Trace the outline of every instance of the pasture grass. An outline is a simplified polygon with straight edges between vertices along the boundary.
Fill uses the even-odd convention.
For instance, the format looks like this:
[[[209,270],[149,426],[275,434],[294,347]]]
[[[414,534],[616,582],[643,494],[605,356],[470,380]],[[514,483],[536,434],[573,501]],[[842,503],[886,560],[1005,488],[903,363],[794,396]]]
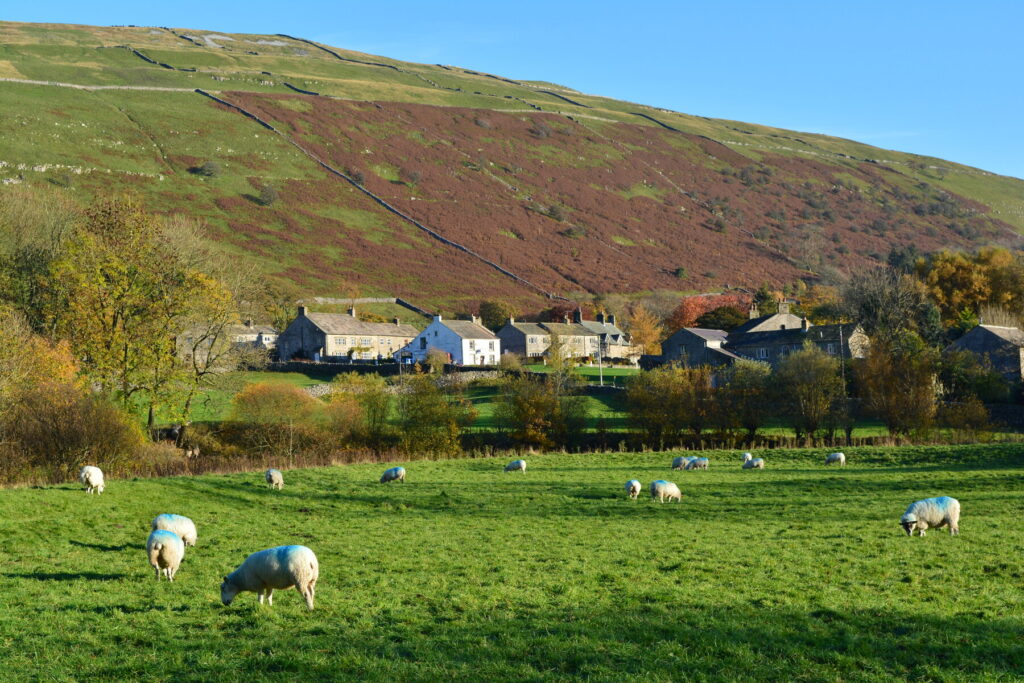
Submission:
[[[527,455],[527,473],[503,474],[504,459],[407,462],[408,483],[379,485],[380,464],[285,471],[284,491],[266,490],[260,473],[108,482],[103,496],[89,496],[76,484],[0,491],[0,628],[5,680],[517,680],[674,681],[697,680],[1019,680],[1024,673],[1021,567],[1024,531],[1016,524],[1024,497],[1020,447],[849,449],[846,469],[825,469],[819,451],[769,451],[766,471],[741,471],[736,453],[714,452],[707,472],[669,472],[672,453],[585,455]],[[295,590],[278,593],[273,607],[257,605],[254,594],[241,594],[229,608],[219,604],[219,580],[252,551],[292,542],[312,547],[322,564],[315,611],[308,612]],[[193,517],[200,532],[173,584],[155,581],[143,549],[151,518],[165,511]],[[911,501],[943,493],[957,497],[964,508],[959,538],[935,530],[922,539],[903,536],[897,519]],[[685,494],[681,505],[624,499],[623,483],[632,478],[676,480]]]

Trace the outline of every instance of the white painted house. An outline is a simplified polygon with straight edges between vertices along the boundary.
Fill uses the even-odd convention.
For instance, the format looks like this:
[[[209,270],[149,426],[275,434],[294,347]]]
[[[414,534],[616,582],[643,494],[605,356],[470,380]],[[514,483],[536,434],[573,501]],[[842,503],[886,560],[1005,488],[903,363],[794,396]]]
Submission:
[[[414,362],[423,362],[431,349],[438,349],[449,354],[450,362],[462,365],[496,365],[501,357],[500,341],[497,336],[479,323],[479,318],[475,317],[470,321],[461,320],[445,321],[441,315],[435,315],[431,323],[395,355],[400,359],[410,359]]]

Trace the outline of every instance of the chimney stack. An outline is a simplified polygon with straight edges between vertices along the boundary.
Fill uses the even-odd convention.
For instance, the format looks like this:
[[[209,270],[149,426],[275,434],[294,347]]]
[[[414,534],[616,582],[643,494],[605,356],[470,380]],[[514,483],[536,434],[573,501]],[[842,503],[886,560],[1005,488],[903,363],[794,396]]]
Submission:
[[[784,302],[779,302],[778,307],[778,314],[790,314],[790,303],[783,301]]]
[[[564,324],[568,324],[570,321],[570,319],[568,315],[564,315],[563,318],[563,322]]]
[[[396,318],[393,318],[393,321],[396,326],[400,325],[400,320],[398,317],[394,317]]]
[[[803,332],[807,332],[809,328],[809,322],[806,316],[805,316],[801,318],[801,329]]]
[[[247,318],[245,321],[245,327],[252,329],[253,327],[253,322],[251,318]]]
[[[508,325],[514,325],[515,323],[515,321],[514,317],[510,316],[508,319]]]
[[[614,315],[608,315],[607,318],[607,322],[612,326],[616,326],[616,316]]]
[[[600,312],[602,313],[598,313],[596,319],[598,323],[604,324],[605,322],[605,316],[604,312]]]
[[[752,302],[748,311],[748,319],[754,319],[760,317],[760,313],[757,304]]]
[[[348,315],[352,317],[356,317],[356,311],[354,306],[353,306],[348,309]]]
[[[578,323],[582,323],[583,319],[582,308],[577,308],[574,313],[574,322]]]
[[[297,315],[300,317],[305,317],[307,314],[307,307],[303,305],[299,305],[297,309]]]

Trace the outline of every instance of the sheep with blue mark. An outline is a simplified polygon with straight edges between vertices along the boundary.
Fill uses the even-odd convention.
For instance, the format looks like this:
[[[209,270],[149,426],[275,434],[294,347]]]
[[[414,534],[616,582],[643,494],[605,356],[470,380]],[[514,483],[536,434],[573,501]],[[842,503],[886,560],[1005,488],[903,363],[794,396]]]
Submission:
[[[828,455],[825,460],[825,465],[837,464],[840,466],[845,466],[846,462],[846,457],[844,453],[840,452],[836,452]]]
[[[696,457],[686,464],[685,469],[688,470],[695,470],[699,469],[706,470],[709,468],[709,459],[706,457]]]
[[[673,459],[672,466],[672,470],[683,470],[688,468],[688,464],[693,461],[697,459],[696,456],[678,456]]]
[[[524,474],[526,471],[526,461],[522,459],[518,459],[511,462],[505,466],[504,471],[507,472],[522,471]]]
[[[743,456],[743,461],[744,463],[749,461],[753,459],[753,455],[749,452],[745,452]]]
[[[87,465],[80,468],[79,478],[80,482],[86,487],[87,493],[91,494],[94,492],[101,495],[105,488],[105,482],[103,472],[96,466]]]
[[[751,459],[745,459],[742,466],[743,469],[765,469],[765,461],[761,458],[753,458]]]
[[[664,480],[655,480],[650,485],[649,489],[651,498],[659,500],[659,502],[664,503],[666,499],[681,502],[681,492],[675,483]]]
[[[278,589],[284,590],[294,586],[303,597],[309,610],[314,608],[315,585],[319,576],[319,565],[316,555],[307,547],[299,545],[290,545],[267,549],[251,554],[236,570],[224,577],[221,587],[221,598],[224,605],[229,605],[240,592],[249,591],[257,593],[260,605],[264,602],[264,596],[271,606],[273,590]]]
[[[148,537],[146,547],[150,564],[155,570],[158,582],[162,573],[172,583],[185,553],[185,547],[183,541],[176,533],[166,530],[158,529],[152,531]]]
[[[625,483],[625,488],[629,498],[633,500],[637,499],[642,489],[642,485],[640,481],[635,479],[632,479]]]
[[[166,530],[176,534],[180,537],[186,546],[195,546],[197,539],[197,531],[194,522],[189,518],[181,515],[164,513],[159,515],[151,522],[151,530]]]
[[[380,483],[385,483],[393,481],[399,481],[404,483],[406,474],[405,468],[400,466],[387,469],[382,475],[380,479]]]
[[[947,496],[919,500],[913,503],[908,507],[901,519],[901,525],[908,536],[912,536],[915,530],[919,530],[919,536],[924,537],[926,529],[933,528],[949,527],[950,535],[958,535],[959,531],[960,504],[958,500]]]
[[[271,489],[281,490],[284,484],[283,475],[279,469],[271,468],[265,472],[265,479]]]

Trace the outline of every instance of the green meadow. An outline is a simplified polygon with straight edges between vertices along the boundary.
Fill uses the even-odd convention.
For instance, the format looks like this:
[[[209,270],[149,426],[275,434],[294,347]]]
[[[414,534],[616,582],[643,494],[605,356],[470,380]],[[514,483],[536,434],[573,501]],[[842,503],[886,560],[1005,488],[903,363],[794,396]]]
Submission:
[[[858,681],[1020,680],[1024,675],[1022,574],[1024,479],[1020,446],[850,448],[846,469],[823,467],[824,451],[767,451],[765,471],[742,470],[736,452],[709,452],[710,471],[670,472],[671,453],[584,455],[526,455],[528,472],[503,474],[504,458],[409,462],[407,483],[378,484],[383,463],[286,471],[284,491],[268,491],[260,473],[110,481],[103,496],[89,496],[76,484],[0,491],[0,639],[4,680],[351,680],[355,681],[436,680],[622,681],[753,680]],[[296,590],[278,592],[271,608],[245,592],[228,608],[219,602],[219,582],[252,551],[283,544],[305,544],[317,552],[321,568],[314,611],[308,612]],[[155,580],[144,551],[149,521],[163,511],[189,515],[199,527],[199,545],[189,549],[174,584]],[[939,530],[908,539],[897,524],[909,502],[938,494],[958,497],[963,511],[958,538]],[[625,499],[623,484],[633,478],[675,480],[684,493],[681,505]]]

